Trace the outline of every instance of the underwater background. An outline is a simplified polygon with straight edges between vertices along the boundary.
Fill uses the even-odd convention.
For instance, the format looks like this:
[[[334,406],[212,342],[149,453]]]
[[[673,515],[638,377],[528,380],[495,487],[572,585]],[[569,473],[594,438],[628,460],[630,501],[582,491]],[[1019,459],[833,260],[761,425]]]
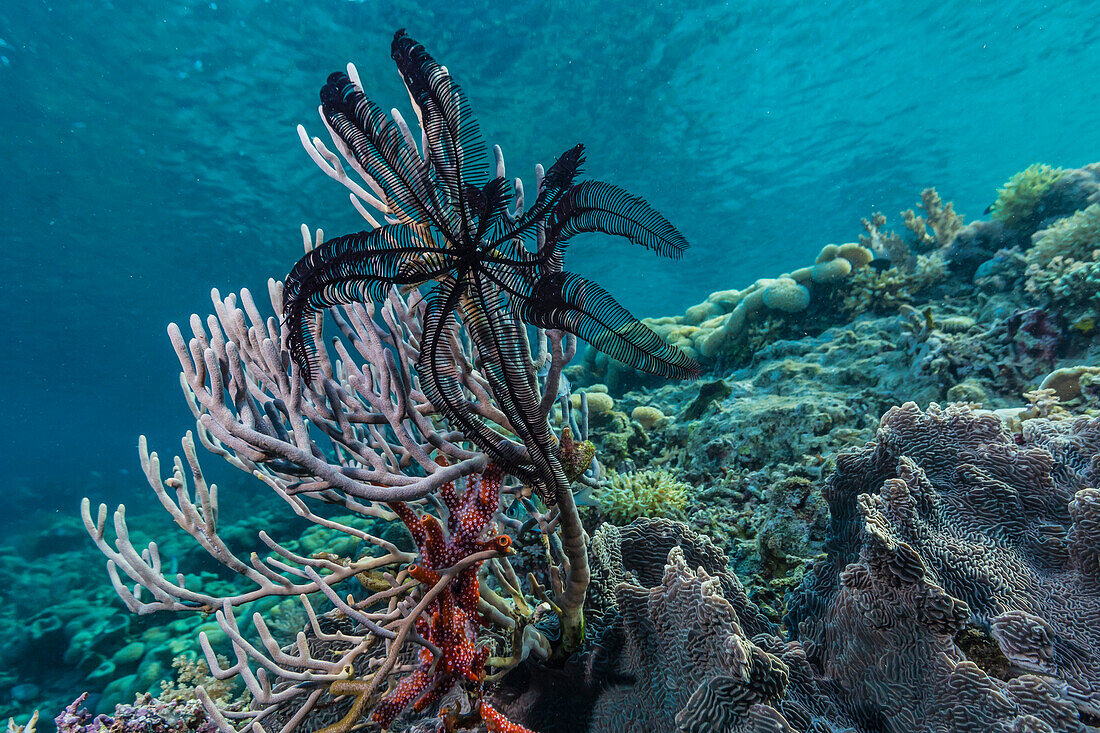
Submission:
[[[677,224],[693,247],[674,269],[653,258],[622,257],[622,244],[574,245],[570,265],[583,274],[596,274],[629,310],[645,317],[677,313],[711,293],[798,266],[827,242],[853,240],[862,216],[911,208],[914,194],[931,185],[972,219],[992,203],[996,187],[1034,161],[1074,167],[1093,161],[1100,132],[1100,104],[1087,78],[1100,68],[1100,8],[1091,3],[787,2],[587,3],[179,3],[21,3],[0,9],[0,93],[4,99],[0,215],[9,265],[0,297],[6,413],[0,441],[10,458],[8,480],[28,497],[69,509],[94,473],[104,477],[97,489],[113,492],[135,466],[134,439],[144,432],[155,446],[174,445],[189,417],[178,395],[175,361],[163,329],[204,305],[211,287],[262,289],[268,277],[281,278],[300,254],[300,223],[338,233],[362,228],[341,191],[317,173],[296,138],[295,124],[317,129],[316,92],[326,76],[352,60],[386,105],[401,104],[404,94],[385,49],[394,28],[406,27],[450,64],[477,110],[486,139],[501,146],[515,174],[532,180],[534,161],[546,163],[577,141],[588,146],[588,174],[642,193]]]
[[[0,232],[6,266],[0,289],[0,369],[4,406],[0,439],[6,469],[2,526],[24,559],[5,570],[9,606],[21,583],[51,584],[49,560],[37,562],[27,538],[40,533],[90,557],[88,582],[109,589],[99,555],[73,525],[80,498],[139,506],[151,495],[138,467],[137,436],[165,455],[178,451],[179,436],[195,424],[179,392],[179,368],[164,329],[209,308],[209,289],[266,291],[267,278],[282,278],[301,254],[300,223],[342,234],[363,228],[343,190],[318,172],[297,141],[296,124],[318,133],[317,91],[328,74],[354,61],[374,100],[406,110],[407,97],[387,52],[394,28],[408,28],[463,85],[488,143],[502,146],[511,173],[533,185],[533,166],[582,141],[588,150],[586,174],[642,195],[681,229],[692,247],[678,264],[625,253],[627,245],[605,238],[580,238],[570,247],[569,268],[596,279],[637,316],[676,316],[709,295],[810,264],[825,244],[855,241],[862,217],[911,208],[931,185],[969,221],[980,218],[1009,177],[1037,162],[1075,169],[1100,159],[1100,5],[1092,2],[622,2],[341,2],[218,2],[20,2],[0,6]],[[39,682],[12,695],[21,675],[15,671],[0,698],[12,714],[60,699]],[[69,701],[86,688],[68,665]],[[203,463],[216,479],[230,473],[211,456]],[[80,600],[58,582],[64,601]],[[230,509],[247,518],[248,503]]]

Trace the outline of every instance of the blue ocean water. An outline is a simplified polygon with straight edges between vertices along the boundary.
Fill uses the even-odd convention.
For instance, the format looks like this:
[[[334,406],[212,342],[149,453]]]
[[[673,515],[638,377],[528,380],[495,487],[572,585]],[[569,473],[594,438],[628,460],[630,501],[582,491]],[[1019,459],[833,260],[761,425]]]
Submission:
[[[7,3],[0,10],[0,228],[6,265],[0,293],[4,417],[0,437],[12,508],[36,505],[71,513],[80,494],[126,497],[139,487],[135,438],[145,432],[153,445],[169,453],[192,421],[181,398],[165,325],[207,310],[209,288],[265,290],[267,277],[282,277],[300,253],[300,222],[337,234],[362,228],[340,187],[320,174],[297,143],[298,121],[317,133],[316,95],[327,74],[354,60],[371,95],[385,107],[407,102],[387,52],[392,30],[403,26],[443,61],[466,90],[488,141],[502,145],[512,173],[524,175],[578,141],[588,145],[588,173],[643,195],[682,230],[694,246],[683,262],[671,264],[607,239],[578,240],[567,255],[570,268],[598,278],[638,315],[675,314],[713,292],[807,264],[824,242],[855,240],[861,216],[910,208],[932,184],[969,219],[981,214],[1004,179],[1035,161],[1075,167],[1098,159],[1100,116],[1094,81],[1100,65],[1100,5],[1088,2],[733,2],[421,3],[312,2],[295,4],[220,0],[193,3],[107,2]]]

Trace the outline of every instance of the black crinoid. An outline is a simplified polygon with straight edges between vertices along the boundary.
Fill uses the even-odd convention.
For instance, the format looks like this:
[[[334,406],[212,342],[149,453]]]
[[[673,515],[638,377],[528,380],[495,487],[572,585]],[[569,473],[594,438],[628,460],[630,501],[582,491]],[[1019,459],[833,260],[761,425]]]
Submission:
[[[313,314],[335,305],[384,298],[390,287],[437,283],[427,297],[417,370],[426,395],[453,425],[510,472],[553,495],[563,482],[548,423],[540,411],[540,396],[530,377],[525,325],[570,332],[609,355],[638,369],[676,379],[696,376],[699,365],[632,316],[596,283],[561,269],[564,248],[572,236],[586,231],[619,235],[665,256],[680,257],[688,244],[679,232],[644,201],[608,183],[576,180],[585,156],[581,144],[565,152],[541,179],[535,200],[525,211],[509,209],[516,193],[498,164],[498,176],[490,177],[488,152],[462,90],[421,45],[399,30],[393,38],[392,53],[423,127],[423,151],[419,151],[407,128],[386,116],[346,73],[333,73],[321,91],[321,109],[337,143],[389,209],[385,226],[326,241],[299,261],[285,280],[284,313],[290,352],[309,382],[313,373]],[[448,338],[460,318],[477,350],[479,365],[523,446],[498,432],[473,411],[461,386]]]

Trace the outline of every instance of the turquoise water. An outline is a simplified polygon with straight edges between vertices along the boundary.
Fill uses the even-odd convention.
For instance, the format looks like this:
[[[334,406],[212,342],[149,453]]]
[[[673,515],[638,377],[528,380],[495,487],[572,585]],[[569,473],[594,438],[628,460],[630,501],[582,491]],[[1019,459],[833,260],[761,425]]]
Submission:
[[[0,373],[5,395],[0,441],[6,472],[0,627],[15,640],[0,657],[0,718],[44,705],[50,716],[84,688],[102,692],[111,674],[88,682],[89,659],[55,661],[93,636],[104,659],[143,632],[164,643],[163,618],[126,620],[76,516],[79,497],[126,502],[137,512],[151,501],[136,458],[139,433],[167,457],[194,423],[181,395],[166,326],[210,311],[209,291],[251,288],[263,302],[268,278],[282,278],[301,254],[301,222],[335,235],[363,228],[343,189],[320,173],[298,143],[296,124],[322,135],[316,95],[328,74],[353,60],[372,100],[412,115],[388,51],[394,29],[405,27],[462,83],[487,140],[503,147],[510,175],[522,175],[531,190],[535,162],[550,163],[578,141],[587,145],[586,174],[643,196],[678,227],[693,245],[681,262],[662,260],[612,237],[577,237],[567,253],[567,267],[597,280],[639,316],[677,315],[713,293],[809,265],[825,243],[857,240],[861,218],[882,210],[900,230],[899,211],[916,206],[923,188],[933,186],[969,221],[980,218],[1002,182],[1035,162],[1073,169],[1100,159],[1100,110],[1094,84],[1100,67],[1100,6],[1093,3],[968,2],[537,3],[526,0],[505,4],[324,2],[287,4],[249,2],[8,4],[0,9],[0,231],[8,270],[0,288]],[[222,519],[238,540],[268,526],[259,483],[233,496]],[[854,399],[832,431],[857,444],[883,405]],[[1034,370],[1003,379],[995,399],[1033,385],[1055,365],[1032,355]],[[760,467],[796,462],[823,448],[793,441],[787,454],[759,457]],[[212,571],[193,551],[166,544],[165,557],[191,572]],[[904,383],[909,363],[879,361],[871,382]],[[903,339],[896,319],[885,326],[863,326],[863,360],[887,331]],[[738,446],[731,463],[765,453],[790,435]],[[940,391],[969,401],[964,363]],[[725,411],[707,429],[735,435],[737,413]],[[663,393],[670,416],[696,398],[673,390]],[[799,438],[831,431],[800,417],[791,429]],[[936,309],[975,295],[968,276]],[[203,465],[218,481],[231,472],[210,455]],[[844,410],[803,396],[807,413]],[[638,405],[607,379],[624,412]],[[940,392],[901,392],[902,397],[927,403]],[[1016,354],[1028,344],[1010,338],[996,348]],[[732,564],[746,578],[754,566],[744,556]],[[948,311],[959,334],[970,314]],[[829,509],[821,503],[815,521],[824,529]],[[305,526],[281,520],[291,535]]]
[[[209,287],[262,289],[268,277],[281,277],[300,252],[297,229],[303,221],[336,233],[360,228],[340,187],[319,175],[296,141],[296,122],[317,132],[316,93],[327,74],[352,59],[383,107],[406,102],[386,49],[394,27],[405,27],[445,62],[467,91],[487,138],[503,147],[513,174],[525,174],[579,140],[588,146],[588,173],[645,196],[683,231],[694,247],[678,266],[632,253],[620,242],[578,240],[570,252],[570,266],[599,279],[638,315],[676,314],[713,291],[800,266],[825,242],[854,240],[862,216],[911,207],[921,189],[932,184],[970,218],[981,214],[997,184],[1034,161],[1074,167],[1097,158],[1100,112],[1092,79],[1100,66],[1100,7],[1093,3],[972,2],[502,3],[491,7],[451,3],[284,3],[224,2],[191,3],[10,3],[0,10],[0,162],[0,225],[8,268],[0,293],[6,416],[0,434],[10,477],[32,490],[42,480],[74,496],[93,470],[110,486],[121,468],[136,468],[134,441],[142,431],[164,446],[188,424],[163,326],[206,308]]]

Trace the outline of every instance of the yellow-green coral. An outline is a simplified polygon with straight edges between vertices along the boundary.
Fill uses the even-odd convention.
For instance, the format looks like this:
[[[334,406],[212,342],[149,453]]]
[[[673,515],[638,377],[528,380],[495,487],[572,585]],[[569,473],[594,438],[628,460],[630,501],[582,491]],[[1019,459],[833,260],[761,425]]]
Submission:
[[[638,517],[657,517],[681,512],[686,505],[690,485],[676,479],[674,475],[665,470],[646,470],[614,475],[594,493],[601,512],[616,523],[627,523]]]
[[[993,218],[1001,221],[1007,226],[1015,226],[1021,224],[1032,216],[1041,198],[1063,174],[1063,169],[1037,163],[1016,174],[998,190],[998,198],[992,208]]]
[[[1064,314],[1073,322],[1071,327],[1086,332],[1090,331],[1089,319],[1095,319],[1096,308],[1100,307],[1100,205],[1094,204],[1060,221],[1035,235],[1035,244],[1026,252],[1027,268],[1026,290],[1034,295],[1049,298],[1067,310]]]
[[[1094,250],[1100,248],[1100,204],[1093,204],[1067,217],[1059,220],[1049,227],[1037,233],[1034,244],[1026,253],[1028,263],[1043,266],[1049,263],[1056,257],[1085,261],[1093,259]]]

